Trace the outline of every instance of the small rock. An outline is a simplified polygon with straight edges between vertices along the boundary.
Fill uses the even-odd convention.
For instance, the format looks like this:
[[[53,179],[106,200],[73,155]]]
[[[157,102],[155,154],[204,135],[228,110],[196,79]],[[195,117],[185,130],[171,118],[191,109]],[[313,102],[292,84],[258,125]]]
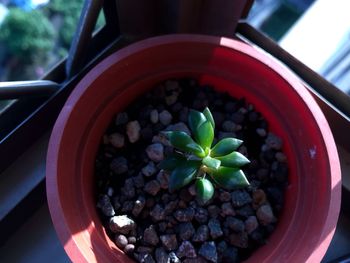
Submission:
[[[106,195],[102,195],[99,199],[98,204],[97,202],[97,207],[99,207],[104,215],[108,217],[114,216],[115,214],[115,212],[110,200],[110,198]]]
[[[122,148],[125,144],[125,139],[124,135],[123,135],[119,133],[114,133],[110,135],[109,135],[108,139],[109,139],[110,144],[116,148]]]
[[[233,217],[230,216],[226,218],[224,224],[226,226],[232,230],[236,232],[240,232],[244,231],[245,227],[245,225],[243,221]]]
[[[195,216],[194,214],[195,219],[198,223],[203,224],[207,222],[208,220],[208,211],[206,209],[199,207],[197,209],[196,207]]]
[[[134,143],[138,141],[140,137],[140,135],[141,127],[138,121],[130,121],[126,126],[126,132],[129,139],[130,143]]]
[[[266,139],[266,145],[270,148],[276,150],[281,150],[282,148],[282,139],[278,137],[272,133],[269,133]]]
[[[115,196],[113,199],[113,206],[115,211],[117,211],[121,206],[120,202],[119,201],[119,196]]]
[[[195,195],[196,197],[196,189],[195,184],[192,184],[188,189],[189,194],[194,197]]]
[[[237,112],[232,114],[232,119],[236,124],[240,124],[243,123],[243,122],[245,118],[244,114],[240,113],[241,112]]]
[[[219,200],[222,202],[227,202],[231,200],[231,195],[230,193],[226,191],[221,191],[223,192],[220,192],[219,196]]]
[[[175,104],[178,98],[178,94],[176,93],[174,93],[170,95],[165,97],[165,101],[168,106],[169,104],[169,106],[174,104],[174,102]]]
[[[217,246],[217,250],[219,261],[222,261],[219,259],[221,259],[224,252],[228,247],[227,243],[225,242],[227,241],[222,240],[224,241],[220,241]]]
[[[155,251],[155,258],[157,263],[168,263],[170,262],[170,258],[168,254],[165,250],[164,248],[160,247],[158,247]]]
[[[237,210],[236,211],[237,214],[246,218],[248,218],[250,216],[255,215],[255,211],[253,210],[252,206],[248,205],[246,205]]]
[[[268,204],[266,204],[262,206],[256,211],[256,215],[259,220],[259,222],[263,225],[268,225],[268,224],[276,222],[276,219],[274,215],[271,206]]]
[[[203,242],[207,240],[208,240],[209,236],[209,229],[207,225],[200,225],[197,230],[192,239],[193,242]]]
[[[177,257],[181,258],[180,259],[184,257],[189,258],[196,258],[197,256],[196,252],[191,242],[187,241],[183,241],[179,247],[176,253]]]
[[[118,216],[114,216],[110,219],[109,226],[111,231],[115,233],[128,234],[128,233],[136,228],[136,226],[135,222],[126,215],[122,215]]]
[[[133,244],[127,244],[124,248],[124,250],[123,250],[125,254],[130,255],[134,252],[135,248],[135,245]]]
[[[154,163],[153,162],[149,162],[146,166],[141,169],[143,170],[141,170],[144,175],[148,177],[149,177],[156,173],[157,171],[157,169]]]
[[[108,187],[107,191],[107,195],[110,197],[112,197],[114,193],[114,189],[112,187]]]
[[[193,223],[187,222],[183,223],[180,223],[177,227],[178,237],[179,235],[180,240],[184,241],[185,240],[190,240],[194,234],[195,232],[195,230],[192,224]]]
[[[258,128],[257,127],[256,132],[260,137],[265,137],[267,134],[266,130],[262,128]]]
[[[164,146],[160,143],[156,143],[149,145],[146,149],[147,156],[153,161],[158,162],[162,161],[164,158]]]
[[[243,248],[247,248],[248,246],[248,239],[249,241],[248,234],[245,232],[241,232],[239,233],[233,233],[229,236],[229,240],[230,244],[236,247]]]
[[[167,215],[172,214],[175,209],[176,209],[178,205],[178,201],[176,200],[172,201],[171,201],[167,204],[166,205],[164,209],[164,213]]]
[[[161,189],[168,189],[169,181],[170,176],[169,173],[163,170],[162,170],[157,174],[156,178],[160,185]]]
[[[122,195],[129,199],[134,198],[135,194],[135,190],[134,183],[132,179],[133,178],[129,178],[125,180],[124,185],[121,189],[121,191]]]
[[[223,217],[230,216],[234,216],[236,214],[235,211],[232,206],[231,203],[227,202],[221,205],[221,213],[220,213]]]
[[[133,210],[132,208],[132,212],[133,216],[138,217],[141,212],[143,209],[145,205],[146,201],[145,197],[144,196],[140,196],[136,199],[138,200],[135,200]]]
[[[216,263],[218,258],[216,247],[214,242],[212,241],[210,242],[205,242],[201,247],[199,251],[199,255],[200,255],[209,261],[214,262]]]
[[[219,207],[215,205],[210,205],[208,208],[208,212],[210,217],[213,218],[217,218],[221,211]]]
[[[167,110],[163,110],[159,115],[159,119],[160,123],[166,126],[170,124],[172,120],[172,116]]]
[[[256,209],[262,205],[266,203],[266,201],[267,201],[265,192],[261,189],[258,189],[254,191],[252,195],[253,199],[253,208]]]
[[[139,253],[137,257],[136,255],[136,259],[141,263],[156,263],[153,258],[151,254],[144,252],[143,253]]]
[[[223,253],[222,258],[222,263],[234,263],[238,262],[238,250],[236,248],[232,247],[228,247]]]
[[[165,216],[164,209],[158,204],[156,204],[152,210],[151,209],[150,215],[153,221],[156,222],[163,220],[164,220]]]
[[[228,121],[224,121],[222,125],[222,130],[225,132],[234,132],[236,127],[236,124],[234,122],[227,120]]]
[[[245,228],[247,233],[249,234],[253,232],[259,225],[256,217],[254,216],[249,216],[245,222]]]
[[[152,225],[150,226],[144,230],[144,234],[143,238],[145,242],[146,243],[150,245],[155,246],[158,244],[159,240],[158,235],[155,229],[154,225]]]
[[[192,221],[193,218],[195,214],[195,210],[191,207],[187,207],[189,208],[176,210],[174,215],[176,219],[180,222],[187,222]]]
[[[120,125],[126,124],[128,121],[128,114],[125,112],[120,112],[122,113],[118,113],[116,117],[115,123],[117,126]]]
[[[132,236],[128,237],[128,243],[131,244],[135,244],[136,242],[136,237]]]
[[[277,152],[275,155],[276,160],[279,162],[286,162],[287,158],[285,154],[281,152]]]
[[[134,181],[134,186],[138,188],[142,188],[143,187],[145,183],[144,179],[143,174],[140,173],[136,176],[132,177],[133,183]]]
[[[117,157],[112,160],[110,164],[110,168],[115,174],[119,175],[124,173],[128,171],[128,163],[126,158],[122,157]]]
[[[252,203],[252,199],[249,194],[244,190],[236,190],[231,193],[232,203],[234,207],[240,207],[250,203],[251,201]]]
[[[160,238],[162,244],[167,251],[171,251],[177,249],[178,245],[176,235],[174,234],[170,234],[166,235],[161,235]]]
[[[158,133],[160,134],[153,136],[152,141],[152,143],[160,143],[165,146],[171,146],[170,142],[169,141],[166,136],[162,133]]]
[[[164,130],[167,131],[182,131],[188,134],[189,135],[191,135],[191,133],[187,125],[183,122],[180,122],[178,123],[167,126],[168,127]]]
[[[144,191],[153,196],[155,196],[160,190],[160,185],[158,181],[156,180],[152,180],[147,183],[146,184],[144,188]]]
[[[125,235],[119,234],[121,235],[116,235],[115,242],[118,247],[122,249],[128,244],[128,240]]]
[[[173,263],[181,263],[180,259],[176,256],[175,252],[170,252],[169,254],[170,262]]]
[[[141,254],[143,253],[150,254],[153,252],[153,247],[147,246],[140,246],[136,248],[136,251]]]
[[[134,202],[132,201],[125,201],[123,204],[121,211],[122,213],[126,213],[130,212],[133,208],[134,206]]]
[[[159,115],[157,110],[155,109],[153,109],[150,113],[150,121],[154,124],[158,122],[159,120]]]
[[[223,232],[221,228],[219,220],[215,219],[210,219],[208,225],[210,232],[211,237],[214,239],[215,239],[222,236],[223,234]]]

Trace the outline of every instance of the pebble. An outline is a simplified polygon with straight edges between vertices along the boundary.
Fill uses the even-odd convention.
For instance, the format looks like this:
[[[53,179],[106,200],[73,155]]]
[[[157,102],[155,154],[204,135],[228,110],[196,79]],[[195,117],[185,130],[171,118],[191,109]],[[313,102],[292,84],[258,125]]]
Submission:
[[[236,124],[240,124],[243,123],[243,122],[245,118],[244,114],[239,112],[234,113],[232,115],[232,119]]]
[[[121,211],[121,212],[126,213],[130,212],[133,208],[134,206],[134,202],[132,201],[125,201],[123,204]]]
[[[200,248],[198,253],[204,258],[211,262],[212,262],[216,263],[218,259],[217,251],[215,243],[212,241],[208,242],[204,242],[206,243],[202,244],[201,248]]]
[[[166,136],[162,133],[160,133],[158,134],[154,136],[153,135],[152,142],[153,143],[160,143],[165,146],[171,146],[170,142],[169,141]]]
[[[153,252],[153,247],[147,246],[143,245],[145,246],[138,246],[136,249],[137,252],[141,254],[141,253],[145,253],[150,254]]]
[[[144,188],[144,191],[149,194],[153,196],[157,195],[157,194],[160,190],[160,185],[158,181],[156,180],[152,180],[147,183],[146,184]]]
[[[170,111],[164,110],[159,114],[159,119],[160,123],[166,126],[170,124],[172,120],[173,117],[172,116],[169,112]]]
[[[171,201],[165,205],[164,212],[167,215],[172,214],[175,209],[177,208],[178,204],[178,200],[173,200],[175,201]]]
[[[277,152],[275,155],[276,160],[279,162],[286,162],[287,158],[285,154],[281,152]]]
[[[159,238],[155,228],[154,225],[150,225],[149,227],[144,230],[144,233],[143,238],[145,242],[146,243],[150,245],[155,246],[158,244],[159,240]]]
[[[199,207],[197,208],[196,209],[194,217],[197,222],[201,224],[207,223],[208,219],[208,211],[206,209]]]
[[[121,235],[116,235],[115,242],[118,247],[122,249],[128,244],[128,240],[125,235],[119,234]]]
[[[223,232],[220,225],[220,221],[216,219],[210,219],[208,225],[210,232],[210,236],[214,239],[221,237],[223,234]]]
[[[135,187],[140,188],[142,188],[143,187],[145,183],[144,178],[142,173],[140,173],[136,176],[132,177],[133,182]]]
[[[256,215],[259,220],[259,222],[263,225],[268,225],[268,224],[276,222],[276,219],[274,215],[271,207],[269,204],[265,204],[260,207],[259,208],[256,212]]]
[[[177,227],[176,233],[177,231],[179,236],[180,240],[184,241],[185,240],[190,240],[195,233],[195,230],[191,222],[188,222],[184,223],[180,223]]]
[[[243,248],[247,248],[248,246],[248,240],[249,242],[248,234],[245,232],[241,232],[239,233],[233,233],[229,236],[229,240],[230,244],[236,247]]]
[[[221,211],[219,207],[215,205],[210,205],[208,208],[208,213],[211,218],[217,218],[219,215]]]
[[[114,133],[110,135],[109,135],[108,139],[110,144],[116,148],[120,148],[124,147],[125,143],[125,139],[124,135],[123,135],[119,133]]]
[[[209,229],[207,225],[200,225],[197,229],[197,230],[192,239],[193,242],[203,242],[207,240],[208,240],[209,236]]]
[[[162,170],[160,171],[159,171],[156,177],[157,181],[159,182],[161,190],[162,189],[168,189],[170,174],[167,172],[163,170]]]
[[[147,155],[152,161],[156,162],[159,162],[163,160],[164,158],[164,146],[160,143],[155,143],[150,145],[146,148],[146,151]]]
[[[146,166],[141,169],[142,173],[147,177],[149,177],[155,174],[157,171],[158,170],[153,162],[149,162]]]
[[[230,192],[225,191],[221,191],[219,195],[219,200],[222,202],[227,202],[231,200],[231,196]]]
[[[135,249],[135,245],[133,244],[127,244],[124,248],[124,250],[123,250],[127,255],[131,255],[134,251]]]
[[[126,126],[126,131],[128,138],[130,142],[130,143],[134,143],[138,141],[140,137],[141,126],[140,125],[138,121],[130,121]]]
[[[158,247],[157,249],[156,247],[155,254],[155,258],[157,263],[168,263],[170,262],[170,258],[168,254],[163,247]]]
[[[115,211],[117,211],[121,206],[120,202],[119,201],[119,196],[115,196],[113,199],[113,206]]]
[[[248,234],[252,233],[259,225],[257,220],[256,216],[249,216],[245,222],[245,229]]]
[[[195,210],[191,207],[188,207],[188,208],[176,210],[174,214],[175,218],[180,222],[187,222],[192,221],[193,218],[195,214]]]
[[[155,109],[153,109],[150,113],[150,121],[154,124],[156,124],[159,120],[159,115],[157,110]]]
[[[196,252],[191,242],[189,241],[183,241],[179,247],[176,253],[177,257],[181,258],[180,259],[184,257],[189,258],[196,258],[197,256]]]
[[[281,150],[282,148],[282,139],[272,133],[269,133],[266,139],[266,145],[270,148],[276,150]]]
[[[129,236],[128,239],[128,243],[131,244],[135,244],[136,242],[136,237],[132,236]]]
[[[115,174],[119,175],[124,173],[128,171],[128,163],[127,159],[121,156],[113,159],[110,164],[110,168]]]
[[[173,93],[170,95],[165,97],[165,101],[168,106],[169,104],[169,106],[174,104],[174,102],[175,104],[178,98],[178,93]]]
[[[266,203],[266,196],[265,192],[261,189],[258,189],[254,191],[252,195],[253,201],[253,208],[256,209],[262,205]]]
[[[112,187],[108,187],[107,191],[107,195],[110,197],[112,197],[114,193],[114,189]]]
[[[143,253],[139,253],[137,257],[136,255],[136,259],[141,263],[156,263],[153,258],[151,254],[145,252]]]
[[[160,238],[162,244],[167,251],[171,251],[177,249],[178,245],[176,235],[174,234],[170,234],[166,235],[161,235]]]
[[[222,124],[222,130],[225,132],[234,132],[236,127],[236,124],[234,122],[227,120],[228,121],[224,121]]]
[[[145,206],[146,200],[144,196],[140,196],[136,199],[138,200],[135,200],[134,205],[132,211],[133,216],[138,217],[141,212]]]
[[[179,259],[175,253],[176,252],[171,252],[169,253],[170,263],[181,263],[180,259]]]
[[[114,216],[115,214],[115,212],[112,204],[111,203],[109,196],[105,195],[101,195],[99,199],[97,205],[97,207],[99,207],[104,215],[108,217]]]
[[[119,216],[112,216],[114,217],[110,218],[109,225],[111,231],[115,233],[126,234],[128,234],[130,231],[135,230],[136,226],[135,222],[130,218],[126,215],[121,215]]]
[[[257,128],[256,131],[257,134],[261,137],[266,137],[267,133],[265,129],[261,128]]]
[[[179,123],[169,125],[165,130],[166,131],[182,131],[188,134],[189,135],[191,135],[191,133],[187,125],[183,122],[179,122]]]
[[[118,127],[118,125],[123,125],[127,123],[128,121],[128,114],[125,112],[120,112],[122,113],[118,113],[116,117],[115,123]]]
[[[246,218],[248,218],[250,216],[255,215],[255,212],[251,205],[246,205],[242,207],[241,208],[236,210],[236,212],[237,214]]]
[[[231,193],[232,203],[234,207],[240,207],[250,203],[251,201],[252,203],[252,199],[249,194],[244,190],[236,190]]]
[[[164,209],[158,204],[156,204],[152,210],[151,209],[150,215],[153,221],[156,222],[163,220],[164,220],[165,216]]]
[[[134,198],[135,194],[135,190],[134,183],[132,179],[133,178],[129,178],[125,180],[124,185],[121,189],[121,191],[122,195],[129,199]]]
[[[224,226],[226,226],[232,230],[236,232],[240,232],[244,231],[245,227],[245,225],[243,221],[234,217],[233,217],[230,216],[225,219]]]
[[[221,205],[221,213],[220,213],[223,217],[230,216],[235,216],[236,213],[235,212],[234,208],[233,208],[231,203],[227,202],[226,202]]]

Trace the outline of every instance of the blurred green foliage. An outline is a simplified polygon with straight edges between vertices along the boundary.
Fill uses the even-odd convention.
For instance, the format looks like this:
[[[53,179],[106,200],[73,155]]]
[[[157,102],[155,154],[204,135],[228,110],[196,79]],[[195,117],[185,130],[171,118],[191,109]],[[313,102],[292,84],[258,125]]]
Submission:
[[[6,44],[7,50],[10,56],[16,57],[22,61],[33,61],[37,55],[46,56],[49,51],[54,47],[54,29],[51,23],[44,15],[44,14],[36,10],[30,11],[27,12],[17,8],[11,8],[0,28],[0,41]]]

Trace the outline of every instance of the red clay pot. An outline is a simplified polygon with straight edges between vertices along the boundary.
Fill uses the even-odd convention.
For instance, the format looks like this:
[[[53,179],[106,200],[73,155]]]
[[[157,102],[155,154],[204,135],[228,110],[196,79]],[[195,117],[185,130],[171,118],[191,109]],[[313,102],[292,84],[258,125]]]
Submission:
[[[171,35],[145,40],[129,46],[108,57],[87,74],[80,82],[67,101],[55,125],[50,141],[47,162],[47,192],[50,211],[57,233],[67,253],[73,262],[133,262],[123,254],[107,236],[97,215],[94,194],[94,159],[103,134],[115,114],[125,108],[129,103],[159,82],[171,78],[190,76],[198,78],[201,83],[211,84],[219,90],[226,91],[235,97],[244,97],[260,111],[268,121],[272,131],[282,137],[290,168],[289,180],[290,184],[287,189],[285,206],[277,227],[266,244],[259,249],[249,258],[248,262],[319,262],[324,255],[334,233],[340,207],[340,196],[341,182],[339,161],[335,144],[326,119],[315,101],[295,76],[272,58],[243,43],[225,38],[193,35]]]

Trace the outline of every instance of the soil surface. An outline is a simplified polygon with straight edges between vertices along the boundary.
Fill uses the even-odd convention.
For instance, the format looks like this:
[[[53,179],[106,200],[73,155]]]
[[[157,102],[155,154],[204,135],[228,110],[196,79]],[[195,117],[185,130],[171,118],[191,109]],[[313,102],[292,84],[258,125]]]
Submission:
[[[100,217],[110,237],[118,247],[138,262],[155,262],[159,263],[182,262],[239,262],[247,258],[259,247],[265,244],[267,239],[275,228],[283,205],[284,192],[288,182],[288,167],[286,157],[282,151],[282,140],[269,131],[268,124],[261,114],[242,98],[232,98],[228,94],[216,92],[211,86],[199,86],[194,79],[180,79],[163,82],[131,104],[124,112],[118,113],[104,135],[96,158],[95,171],[97,205]],[[165,130],[178,130],[190,133],[187,123],[189,109],[202,110],[208,106],[213,114],[216,125],[215,132],[216,140],[228,137],[234,137],[245,141],[238,151],[247,156],[251,163],[243,168],[251,186],[244,189],[229,190],[216,188],[214,198],[204,205],[200,204],[196,199],[193,183],[171,194],[168,190],[169,173],[159,169],[157,164],[174,150],[161,132]]]

